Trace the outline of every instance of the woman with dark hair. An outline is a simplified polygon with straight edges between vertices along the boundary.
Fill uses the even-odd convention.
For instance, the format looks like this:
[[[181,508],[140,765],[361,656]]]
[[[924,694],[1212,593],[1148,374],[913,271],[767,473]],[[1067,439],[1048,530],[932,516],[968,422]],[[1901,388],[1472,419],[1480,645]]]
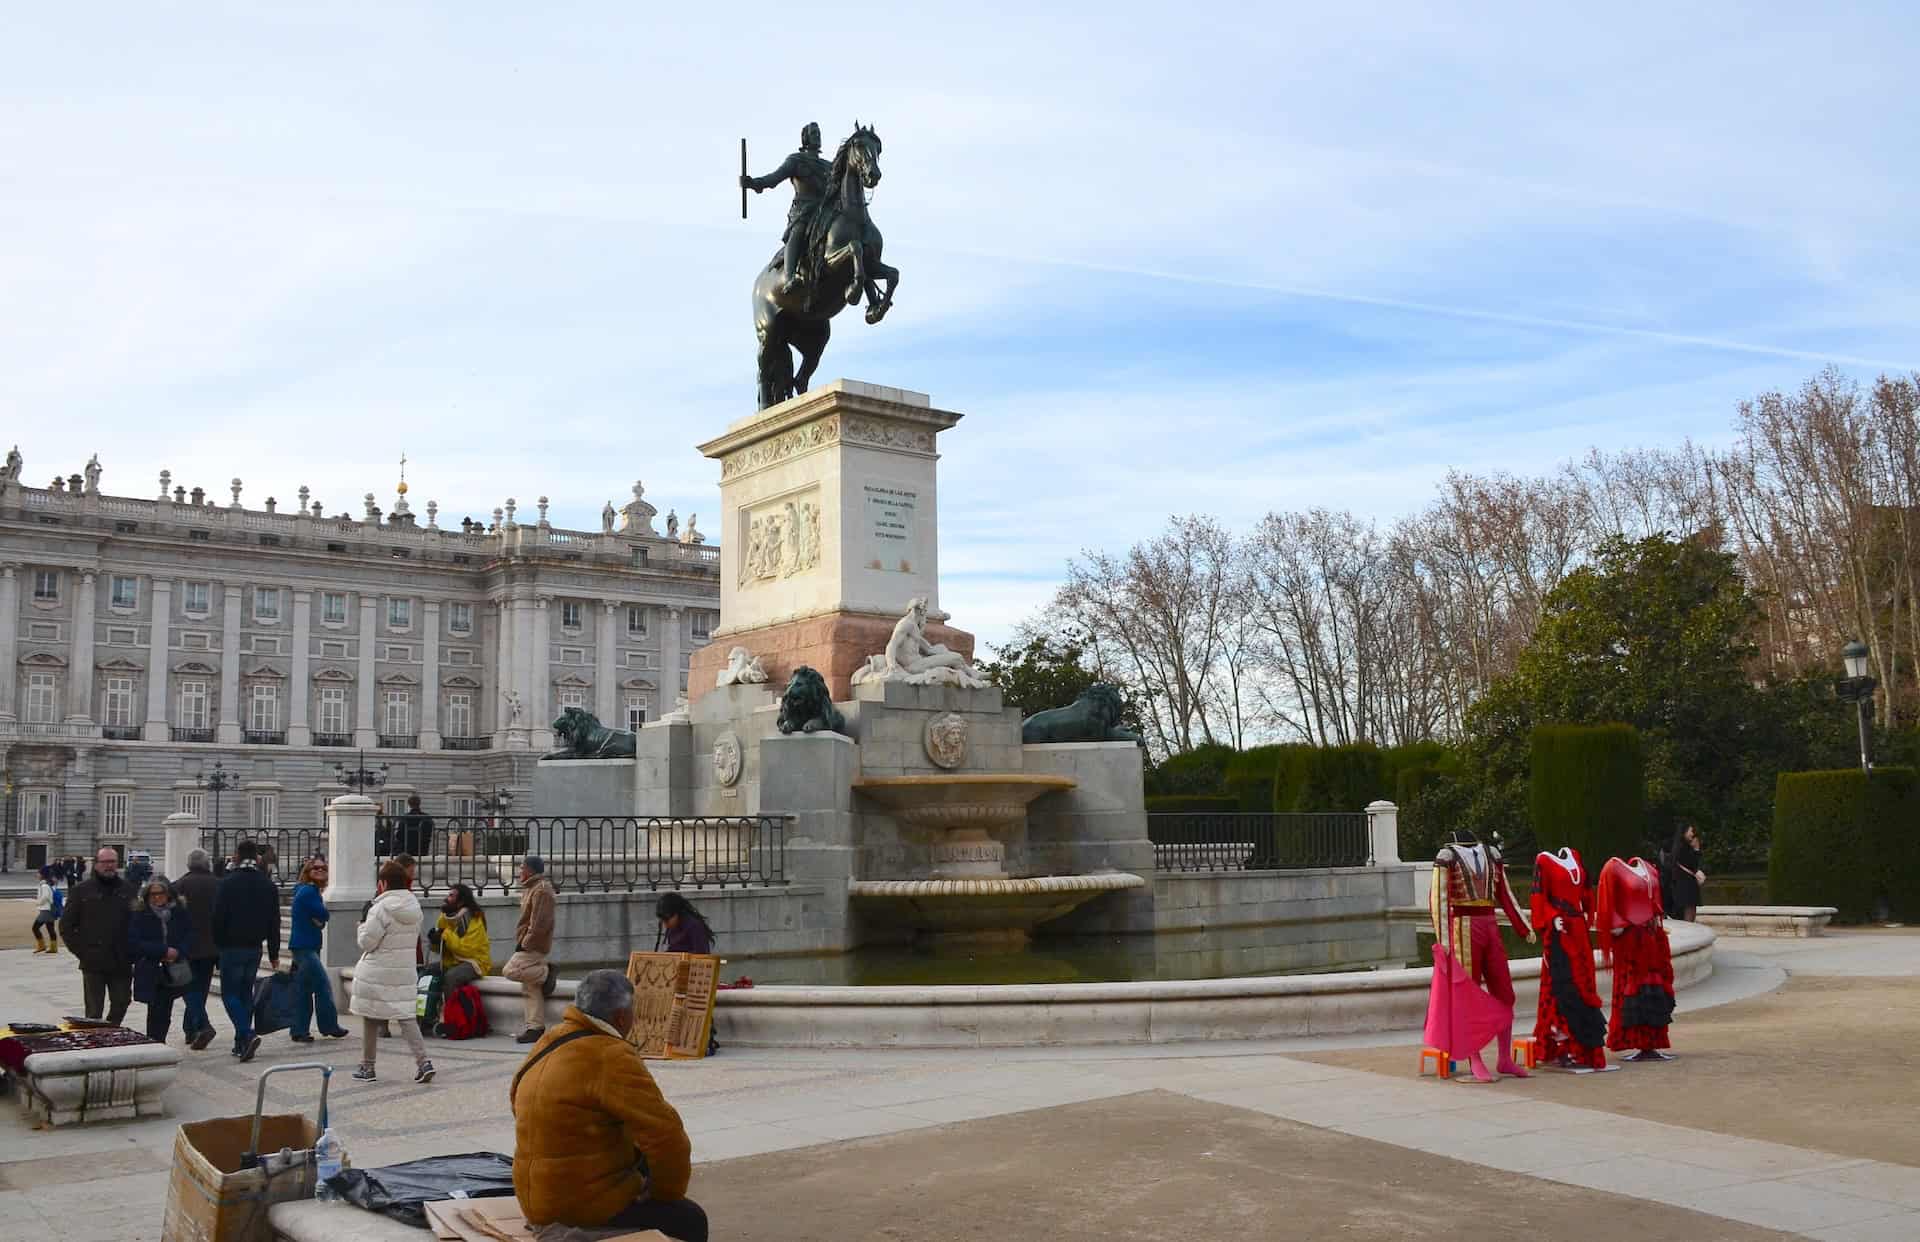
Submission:
[[[442,906],[434,928],[428,932],[429,945],[439,951],[442,974],[441,989],[448,992],[491,973],[491,944],[485,916],[470,885],[460,883],[452,886]]]
[[[147,1005],[148,1014],[145,1031],[148,1038],[164,1044],[170,1031],[173,1003],[191,987],[191,972],[186,960],[193,941],[192,918],[164,878],[152,877],[140,891],[127,930],[128,947],[132,961],[132,988],[134,999]]]
[[[1666,904],[1668,916],[1694,922],[1705,876],[1699,868],[1702,860],[1702,845],[1695,826],[1689,822],[1676,834],[1669,851],[1669,866],[1666,873],[1670,889]]]
[[[656,917],[659,923],[655,951],[688,953],[709,954],[713,951],[714,936],[705,919],[679,891],[670,891],[661,895],[656,904]]]

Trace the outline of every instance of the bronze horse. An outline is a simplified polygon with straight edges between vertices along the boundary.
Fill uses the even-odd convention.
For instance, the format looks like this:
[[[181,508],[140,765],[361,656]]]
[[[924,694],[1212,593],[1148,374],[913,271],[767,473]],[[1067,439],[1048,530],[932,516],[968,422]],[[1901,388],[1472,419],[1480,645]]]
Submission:
[[[806,259],[812,274],[794,294],[782,293],[784,250],[778,250],[758,275],[753,286],[754,321],[758,343],[758,407],[765,408],[806,390],[830,336],[832,318],[846,307],[867,301],[866,322],[878,323],[890,308],[900,272],[881,261],[883,238],[867,212],[866,192],[879,184],[881,141],[872,128],[856,123],[855,131],[837,149],[829,177],[829,193],[811,227]],[[800,366],[794,369],[793,350],[800,354]]]

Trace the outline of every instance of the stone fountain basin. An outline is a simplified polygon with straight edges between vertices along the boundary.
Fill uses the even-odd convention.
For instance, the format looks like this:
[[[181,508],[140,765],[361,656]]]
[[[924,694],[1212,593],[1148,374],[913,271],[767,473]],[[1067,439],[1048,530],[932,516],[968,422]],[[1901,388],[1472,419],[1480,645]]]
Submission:
[[[1137,874],[1117,872],[1020,878],[971,878],[916,880],[852,880],[848,896],[866,912],[892,924],[943,937],[966,937],[974,944],[1022,943],[1037,925],[1062,916],[1104,893],[1145,887],[1146,881]]]
[[[883,803],[896,818],[918,827],[933,829],[989,829],[1008,826],[1023,819],[1028,804],[1046,794],[1076,788],[1076,779],[1062,775],[1014,773],[961,773],[957,772],[886,777],[864,777],[853,781],[853,788]]]

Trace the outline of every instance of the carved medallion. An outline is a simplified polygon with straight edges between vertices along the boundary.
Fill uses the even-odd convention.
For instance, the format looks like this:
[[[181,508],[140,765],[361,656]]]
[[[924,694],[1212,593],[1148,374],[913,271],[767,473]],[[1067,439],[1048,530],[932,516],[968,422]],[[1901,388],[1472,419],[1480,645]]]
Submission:
[[[931,718],[925,727],[924,741],[925,750],[932,763],[943,769],[953,769],[959,767],[965,759],[967,742],[968,720],[957,713],[950,712]]]
[[[713,753],[714,774],[722,786],[731,787],[737,783],[742,773],[743,758],[740,740],[733,731],[728,730],[716,741]]]

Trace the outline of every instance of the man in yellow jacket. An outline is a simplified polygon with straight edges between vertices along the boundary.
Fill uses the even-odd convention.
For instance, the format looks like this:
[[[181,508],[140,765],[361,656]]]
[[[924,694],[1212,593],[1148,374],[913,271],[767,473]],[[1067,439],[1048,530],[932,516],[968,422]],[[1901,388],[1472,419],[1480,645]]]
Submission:
[[[691,1175],[691,1145],[680,1117],[663,1096],[636,1049],[625,1038],[633,1022],[633,987],[621,972],[599,969],[584,976],[560,1024],[545,1032],[509,1087],[516,1127],[514,1182],[517,1200],[530,1226],[559,1223],[580,1228],[656,1229],[681,1242],[708,1242],[708,1222],[703,1209],[686,1197]]]

